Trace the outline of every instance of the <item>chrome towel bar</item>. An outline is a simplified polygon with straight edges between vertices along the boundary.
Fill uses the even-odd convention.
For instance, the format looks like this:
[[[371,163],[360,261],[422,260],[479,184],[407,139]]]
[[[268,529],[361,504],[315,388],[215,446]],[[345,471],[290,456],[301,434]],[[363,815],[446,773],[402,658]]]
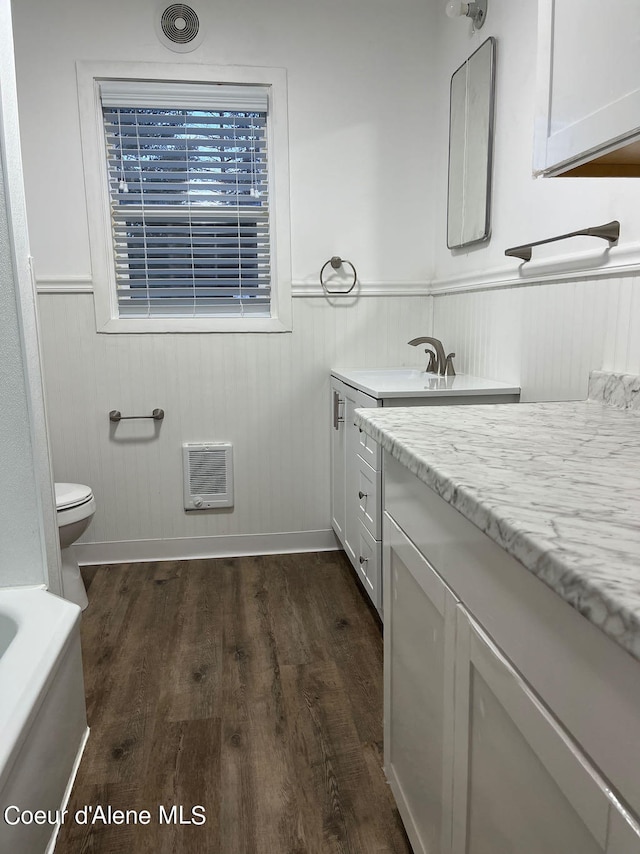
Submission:
[[[151,415],[133,416],[122,416],[120,410],[111,410],[109,413],[109,420],[112,422],[119,422],[123,420],[152,419],[158,421],[162,421],[165,415],[164,410],[159,408],[155,408]]]
[[[525,263],[531,260],[532,252],[532,247],[559,241],[569,238],[579,236],[588,236],[600,238],[608,241],[610,246],[616,243],[619,239],[620,227],[619,221],[611,221],[611,222],[598,226],[575,231],[558,236],[507,249],[504,255],[522,259]]]

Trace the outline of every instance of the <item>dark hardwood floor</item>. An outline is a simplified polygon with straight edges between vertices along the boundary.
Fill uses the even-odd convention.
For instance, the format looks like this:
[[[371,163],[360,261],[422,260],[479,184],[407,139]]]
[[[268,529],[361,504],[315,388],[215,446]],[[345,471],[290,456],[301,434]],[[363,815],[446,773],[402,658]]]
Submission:
[[[90,603],[83,618],[82,638],[90,736],[55,850],[57,854],[310,854],[374,854],[411,852],[382,769],[382,643],[379,625],[362,598],[342,552],[95,567],[84,571]],[[150,811],[150,824],[78,824],[72,817],[83,806]],[[191,818],[193,805],[205,807],[206,824],[159,823],[159,805],[170,815],[171,806],[182,804],[184,820]]]

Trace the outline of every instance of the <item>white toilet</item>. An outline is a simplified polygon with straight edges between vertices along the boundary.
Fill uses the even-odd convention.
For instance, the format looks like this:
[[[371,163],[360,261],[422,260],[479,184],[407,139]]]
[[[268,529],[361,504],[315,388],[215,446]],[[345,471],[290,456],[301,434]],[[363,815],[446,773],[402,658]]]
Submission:
[[[62,561],[62,585],[64,598],[77,604],[84,610],[89,604],[78,564],[71,546],[87,529],[95,512],[96,504],[91,488],[84,485],[72,483],[55,483],[56,510]]]

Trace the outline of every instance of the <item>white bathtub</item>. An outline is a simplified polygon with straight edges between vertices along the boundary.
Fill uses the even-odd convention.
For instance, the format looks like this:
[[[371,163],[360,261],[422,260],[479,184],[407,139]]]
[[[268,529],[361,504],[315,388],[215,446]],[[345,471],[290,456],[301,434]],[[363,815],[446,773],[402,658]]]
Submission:
[[[0,850],[22,854],[42,854],[53,849],[61,808],[65,803],[88,733],[83,682],[79,629],[81,611],[77,606],[43,590],[25,589],[0,590]],[[38,810],[49,811],[44,822],[39,824],[29,818]]]

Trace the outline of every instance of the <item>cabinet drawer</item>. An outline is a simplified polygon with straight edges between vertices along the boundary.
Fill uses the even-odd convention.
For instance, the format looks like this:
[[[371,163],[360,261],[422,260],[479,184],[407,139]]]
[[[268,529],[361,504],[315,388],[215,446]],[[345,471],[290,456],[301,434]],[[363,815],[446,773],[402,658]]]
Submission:
[[[357,452],[375,471],[381,470],[381,452],[380,447],[375,441],[359,428],[354,428],[358,433]],[[378,401],[361,392],[357,391],[355,394],[355,408],[373,408],[378,406]]]
[[[371,534],[363,524],[359,521],[359,528],[357,556],[358,563],[356,569],[368,594],[378,611],[382,613],[381,565],[381,543],[373,538]]]
[[[381,472],[373,469],[358,455],[357,495],[358,499],[358,518],[376,540],[381,539]]]
[[[369,436],[365,432],[358,428],[358,444],[357,448],[359,456],[368,463],[370,467],[377,471],[381,471],[381,453],[380,446]]]

